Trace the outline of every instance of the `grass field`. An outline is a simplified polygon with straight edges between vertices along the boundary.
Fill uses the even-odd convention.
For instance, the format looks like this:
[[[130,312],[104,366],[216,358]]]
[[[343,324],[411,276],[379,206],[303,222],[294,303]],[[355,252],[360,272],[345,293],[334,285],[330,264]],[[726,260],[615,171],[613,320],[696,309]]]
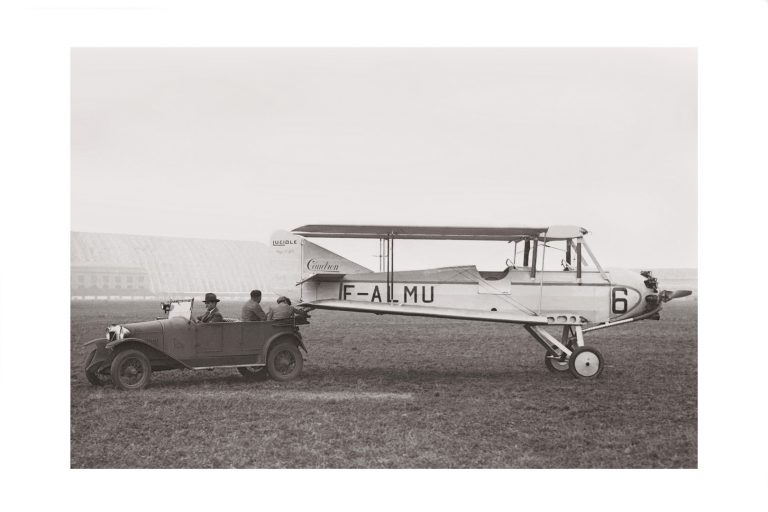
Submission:
[[[162,313],[157,302],[72,302],[71,312],[71,466],[77,468],[211,468],[228,467],[291,468],[697,468],[697,301],[689,299],[667,304],[660,321],[646,321],[588,334],[587,342],[603,352],[607,365],[600,379],[585,382],[547,372],[543,363],[543,350],[520,327],[500,324],[315,311],[310,324],[302,329],[309,352],[301,377],[288,383],[244,381],[234,369],[195,372],[180,370],[154,373],[151,387],[138,393],[91,387],[82,371],[85,341],[102,336],[107,323],[152,319]],[[239,316],[239,304],[221,304],[225,316]]]

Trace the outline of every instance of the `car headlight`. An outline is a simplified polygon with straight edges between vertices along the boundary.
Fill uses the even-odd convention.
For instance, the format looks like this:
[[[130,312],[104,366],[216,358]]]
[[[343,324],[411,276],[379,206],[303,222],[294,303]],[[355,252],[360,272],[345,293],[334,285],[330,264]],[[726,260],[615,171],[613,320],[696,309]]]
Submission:
[[[111,341],[118,340],[122,340],[130,335],[130,330],[120,325],[109,325],[106,330],[106,336],[107,340]]]

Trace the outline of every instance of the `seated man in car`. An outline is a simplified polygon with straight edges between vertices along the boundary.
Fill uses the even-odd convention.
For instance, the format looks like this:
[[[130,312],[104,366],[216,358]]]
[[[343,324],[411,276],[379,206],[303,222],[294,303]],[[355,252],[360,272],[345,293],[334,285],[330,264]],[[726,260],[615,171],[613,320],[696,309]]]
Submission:
[[[276,307],[271,305],[267,313],[267,320],[273,320],[290,318],[294,314],[302,316],[306,316],[306,312],[304,310],[293,307],[289,298],[282,296],[277,299]]]
[[[206,311],[204,314],[197,317],[197,321],[203,323],[207,323],[224,322],[224,318],[219,311],[217,305],[219,301],[214,293],[206,293],[204,301]]]
[[[267,318],[265,313],[260,305],[262,294],[262,292],[257,289],[250,292],[250,299],[243,306],[241,312],[241,319],[243,322],[260,321],[265,321]]]

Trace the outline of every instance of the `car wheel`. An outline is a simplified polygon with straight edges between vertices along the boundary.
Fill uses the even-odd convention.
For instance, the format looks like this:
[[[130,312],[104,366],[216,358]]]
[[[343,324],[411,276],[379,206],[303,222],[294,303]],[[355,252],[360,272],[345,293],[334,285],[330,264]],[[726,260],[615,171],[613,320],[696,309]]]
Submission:
[[[263,381],[267,380],[268,376],[267,370],[265,366],[252,366],[250,367],[238,367],[237,369],[240,374],[247,380],[254,381]]]
[[[102,386],[108,383],[111,379],[110,375],[96,372],[96,371],[87,369],[96,354],[96,350],[92,350],[86,359],[85,366],[85,374],[87,379],[92,385],[97,386]]]
[[[294,342],[288,341],[279,342],[270,349],[267,358],[267,370],[270,377],[278,381],[285,381],[290,380],[298,376],[303,367],[303,358],[298,348]]]
[[[140,350],[134,349],[129,349],[119,352],[114,358],[111,367],[111,376],[113,383],[118,389],[129,390],[134,390],[146,388],[149,385],[151,373],[151,366],[148,358],[145,353]]]

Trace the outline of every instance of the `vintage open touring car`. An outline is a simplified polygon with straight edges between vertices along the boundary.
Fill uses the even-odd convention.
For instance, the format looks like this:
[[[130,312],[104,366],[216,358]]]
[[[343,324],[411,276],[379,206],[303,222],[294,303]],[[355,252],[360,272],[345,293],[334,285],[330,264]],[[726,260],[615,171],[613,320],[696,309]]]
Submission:
[[[298,376],[303,367],[302,349],[306,352],[298,326],[309,323],[305,317],[296,314],[293,318],[260,322],[243,322],[236,320],[214,323],[199,323],[192,319],[193,298],[162,303],[166,317],[148,321],[108,326],[105,337],[89,341],[84,345],[93,347],[85,360],[85,375],[92,385],[103,385],[112,382],[116,388],[130,390],[144,388],[149,385],[152,371],[175,369],[192,369],[235,368],[247,379],[262,380],[268,377],[280,381],[290,380]]]

